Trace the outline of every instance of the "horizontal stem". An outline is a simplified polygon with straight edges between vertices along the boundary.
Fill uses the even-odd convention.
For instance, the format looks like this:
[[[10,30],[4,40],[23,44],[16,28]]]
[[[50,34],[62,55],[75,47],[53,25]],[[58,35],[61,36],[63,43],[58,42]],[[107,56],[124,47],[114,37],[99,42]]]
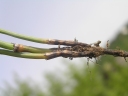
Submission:
[[[7,50],[1,49],[0,50],[0,54],[6,55],[10,56],[23,58],[36,59],[47,59],[45,60],[52,59],[58,57],[66,57],[64,58],[69,57],[76,57],[74,58],[79,57],[88,57],[90,54],[90,52],[83,52],[85,53],[81,52],[69,51],[67,50],[54,52],[50,52],[45,54],[37,53],[19,53]]]
[[[46,44],[57,45],[62,45],[73,46],[77,45],[90,46],[89,44],[79,42],[75,41],[59,40],[55,39],[45,39],[33,37],[19,34],[12,32],[1,29],[0,28],[0,33],[8,35],[13,37],[22,39],[34,42]]]
[[[17,51],[20,52],[25,52],[38,53],[42,53],[51,52],[52,50],[51,49],[43,48],[38,48],[24,45],[20,44],[17,44],[18,46],[17,47]],[[17,45],[15,44],[6,42],[0,40],[0,47],[3,48],[10,50],[14,50],[15,52],[14,48],[15,50],[15,46],[13,45]]]
[[[0,54],[6,55],[10,56],[23,58],[36,59],[47,59],[47,56],[45,54],[33,53],[17,53],[12,51],[1,49],[0,50]]]
[[[128,52],[126,51],[121,50],[109,49],[104,49],[104,54],[116,56],[124,57],[128,57]]]
[[[9,31],[1,29],[0,28],[0,33],[8,35],[14,37],[26,40],[34,42],[43,43],[47,43],[49,42],[45,39],[37,38],[29,36],[19,34]]]
[[[0,47],[3,48],[10,50],[13,50],[14,48],[12,43],[5,42],[0,40]]]
[[[69,57],[73,58],[80,57],[84,57],[95,58],[99,56],[103,55],[107,54],[105,55],[110,55],[123,57],[125,57],[123,58],[128,57],[128,52],[127,52],[120,50],[105,49],[100,47],[92,47],[89,49],[84,49],[86,50],[82,52],[81,50],[81,52],[73,51],[66,50],[53,52],[49,52],[44,54],[42,53],[43,54],[39,53],[19,53],[7,50],[1,49],[0,50],[0,54],[12,56],[17,57],[23,58],[36,59],[48,59],[46,60],[51,59],[58,57],[65,57],[65,58]]]

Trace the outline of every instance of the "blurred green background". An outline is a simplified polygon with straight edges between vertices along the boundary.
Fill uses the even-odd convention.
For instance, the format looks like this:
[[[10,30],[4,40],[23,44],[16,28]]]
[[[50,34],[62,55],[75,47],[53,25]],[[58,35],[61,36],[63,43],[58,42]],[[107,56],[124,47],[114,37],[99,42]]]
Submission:
[[[88,69],[87,62],[85,59],[81,59],[81,62],[78,64],[68,64],[68,62],[64,61],[65,66],[67,66],[68,70],[67,72],[63,72],[61,77],[57,75],[50,73],[46,74],[47,83],[46,90],[42,90],[41,86],[37,84],[30,79],[31,80],[22,80],[18,77],[15,77],[15,80],[16,86],[11,86],[10,84],[6,84],[6,86],[5,88],[1,88],[1,96],[128,96],[128,82],[127,84],[128,78],[128,63],[123,59],[125,58],[110,56],[103,55],[98,61],[98,64],[90,64],[92,63],[90,60],[89,64],[89,68]],[[109,45],[110,45],[109,48],[114,49],[116,48],[128,51],[128,46],[127,42],[128,38],[128,32],[127,28],[128,28],[126,25],[126,30],[118,33]]]

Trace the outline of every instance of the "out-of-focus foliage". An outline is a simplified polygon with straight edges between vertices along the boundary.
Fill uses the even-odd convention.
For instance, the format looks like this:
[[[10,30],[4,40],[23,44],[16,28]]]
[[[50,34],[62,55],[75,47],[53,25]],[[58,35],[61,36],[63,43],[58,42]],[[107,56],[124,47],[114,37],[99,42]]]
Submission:
[[[15,79],[16,86],[15,87],[7,83],[6,84],[6,88],[1,88],[0,93],[1,93],[0,96],[45,96],[40,87],[33,84],[32,86],[31,82],[30,84],[31,80],[27,81],[23,81],[22,79],[22,81],[18,78]]]
[[[98,64],[94,64],[93,66],[88,66],[90,67],[88,71],[88,67],[85,65],[87,65],[85,61],[81,61],[77,66],[73,66],[72,64],[67,64],[68,68],[69,71],[64,75],[66,79],[66,80],[61,79],[57,76],[54,74],[50,74],[46,76],[48,83],[48,91],[46,92],[41,91],[41,88],[37,88],[33,86],[30,86],[28,82],[23,82],[21,81],[18,83],[16,88],[10,87],[9,86],[1,92],[3,93],[2,96],[128,96],[128,62],[125,62],[124,58],[118,57],[108,56],[104,56],[99,59]],[[125,34],[123,33],[119,33],[117,36],[112,42],[109,47],[114,49],[117,47],[123,50],[124,50],[128,51],[128,42],[127,44],[128,38],[128,32],[125,32]],[[79,67],[82,63],[85,63],[83,66]],[[90,69],[91,73],[89,72]]]

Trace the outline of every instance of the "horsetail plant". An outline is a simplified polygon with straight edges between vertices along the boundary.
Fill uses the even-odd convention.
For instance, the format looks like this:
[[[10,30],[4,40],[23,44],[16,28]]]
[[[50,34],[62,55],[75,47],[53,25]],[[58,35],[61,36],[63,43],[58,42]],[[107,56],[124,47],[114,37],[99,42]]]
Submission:
[[[35,59],[47,59],[45,60],[52,59],[58,57],[62,57],[66,58],[69,57],[70,59],[78,57],[87,57],[91,59],[94,58],[96,58],[102,55],[110,55],[124,57],[125,61],[127,56],[128,58],[128,52],[122,50],[112,49],[108,49],[108,41],[107,44],[107,48],[103,48],[98,45],[102,42],[101,41],[97,41],[97,42],[92,44],[88,44],[80,42],[79,43],[76,39],[72,41],[63,40],[51,39],[47,39],[37,38],[29,36],[27,36],[23,35],[8,31],[1,29],[0,28],[0,33],[3,34],[11,36],[17,38],[34,42],[53,45],[58,45],[58,47],[56,48],[40,48],[29,46],[24,45],[20,44],[4,42],[5,41],[0,41],[0,54],[5,55],[16,57],[24,58]],[[64,47],[60,48],[60,45],[64,45]]]

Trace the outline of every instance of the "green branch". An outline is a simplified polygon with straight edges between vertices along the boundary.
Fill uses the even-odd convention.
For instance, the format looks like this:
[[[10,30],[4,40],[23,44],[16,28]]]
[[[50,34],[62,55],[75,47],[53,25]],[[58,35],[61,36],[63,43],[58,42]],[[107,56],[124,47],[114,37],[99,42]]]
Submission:
[[[47,39],[39,38],[28,36],[23,35],[12,32],[6,30],[0,29],[0,33],[4,34],[17,38],[30,41],[40,43],[46,44],[57,45],[64,45],[71,46],[78,45],[91,46],[88,44],[79,42],[78,43],[76,39],[73,41],[62,40],[52,39]]]
[[[20,52],[31,52],[31,53],[46,53],[46,52],[52,52],[52,50],[51,49],[46,49],[46,48],[36,48],[37,47],[25,46],[26,45],[18,44],[18,46],[17,46],[20,50],[19,50]],[[13,51],[16,51],[14,50],[16,46],[15,46],[16,44],[13,44],[13,43],[8,43],[8,42],[5,42],[0,40],[0,46],[1,48],[8,49],[8,50],[13,50]],[[19,47],[18,46],[19,46]],[[21,47],[21,48],[20,48]],[[18,50],[18,49],[17,49]]]
[[[5,55],[16,57],[24,58],[35,59],[47,59],[47,55],[46,57],[45,54],[33,53],[17,53],[12,51],[1,49],[0,50],[0,54]]]
[[[8,35],[16,38],[20,38],[21,39],[30,41],[34,42],[47,44],[48,42],[48,40],[46,39],[37,38],[29,36],[19,34],[9,31],[1,29],[0,28],[0,33]]]

